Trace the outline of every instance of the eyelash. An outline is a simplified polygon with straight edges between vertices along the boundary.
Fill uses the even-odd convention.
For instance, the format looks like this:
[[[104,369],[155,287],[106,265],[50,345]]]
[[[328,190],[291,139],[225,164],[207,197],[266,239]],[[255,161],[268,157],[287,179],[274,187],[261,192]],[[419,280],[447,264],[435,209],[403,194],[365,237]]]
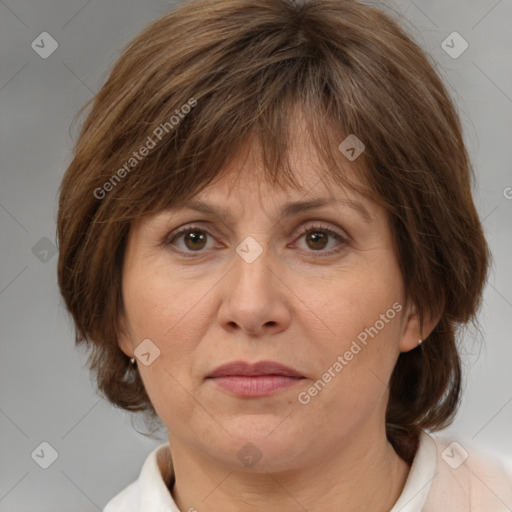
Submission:
[[[337,232],[331,229],[321,225],[308,225],[299,232],[299,239],[308,233],[317,231],[325,233],[341,242],[336,248],[326,251],[318,250],[320,251],[306,251],[313,253],[318,252],[319,254],[313,256],[316,257],[327,256],[337,254],[343,250],[349,242],[349,238],[340,234]],[[193,225],[188,225],[175,233],[166,237],[164,241],[164,246],[169,246],[182,235],[197,231],[211,236],[209,232],[203,228]],[[175,250],[186,257],[194,257],[204,251],[185,251],[181,249]]]

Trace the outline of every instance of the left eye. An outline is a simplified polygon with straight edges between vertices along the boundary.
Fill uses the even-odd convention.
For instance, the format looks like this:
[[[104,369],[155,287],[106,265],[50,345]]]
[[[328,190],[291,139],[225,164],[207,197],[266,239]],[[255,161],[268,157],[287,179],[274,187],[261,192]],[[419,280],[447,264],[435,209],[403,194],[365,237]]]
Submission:
[[[337,232],[322,226],[307,226],[301,233],[301,238],[306,235],[306,243],[308,243],[310,248],[312,248],[314,252],[333,253],[341,251],[348,242],[347,238]],[[341,243],[334,249],[323,251],[323,250],[328,243],[329,238],[334,239]]]
[[[306,236],[306,242],[312,251],[327,254],[338,252],[342,250],[348,242],[347,238],[339,233],[323,226],[308,226],[300,232],[300,239]],[[176,245],[180,252],[184,253],[184,255],[189,256],[193,253],[203,252],[209,237],[213,238],[206,230],[193,226],[187,226],[165,240],[165,245]],[[338,246],[333,249],[325,251],[325,247],[329,244],[329,238],[333,238],[339,242]],[[182,239],[186,247],[180,247],[175,243],[178,239]]]

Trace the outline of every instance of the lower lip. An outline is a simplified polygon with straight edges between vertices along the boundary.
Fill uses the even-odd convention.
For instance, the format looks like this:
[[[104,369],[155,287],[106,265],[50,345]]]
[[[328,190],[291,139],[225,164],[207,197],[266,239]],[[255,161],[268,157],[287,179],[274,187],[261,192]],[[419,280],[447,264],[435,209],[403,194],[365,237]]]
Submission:
[[[216,385],[225,390],[241,396],[266,396],[274,393],[280,390],[295,385],[303,379],[301,378],[273,375],[265,375],[263,376],[229,376],[212,378]]]

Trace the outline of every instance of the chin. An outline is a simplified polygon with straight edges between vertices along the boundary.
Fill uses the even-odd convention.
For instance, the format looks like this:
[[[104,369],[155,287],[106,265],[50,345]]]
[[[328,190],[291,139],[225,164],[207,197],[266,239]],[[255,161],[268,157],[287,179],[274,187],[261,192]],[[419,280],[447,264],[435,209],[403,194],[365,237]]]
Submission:
[[[231,436],[226,435],[222,437],[216,447],[215,454],[210,444],[210,455],[217,457],[232,470],[239,471],[264,472],[273,472],[286,470],[296,467],[308,444],[304,439],[304,434],[293,428],[291,424],[282,418],[274,415],[251,415],[244,417],[237,417],[235,421],[222,423]],[[300,439],[300,443],[296,441]]]

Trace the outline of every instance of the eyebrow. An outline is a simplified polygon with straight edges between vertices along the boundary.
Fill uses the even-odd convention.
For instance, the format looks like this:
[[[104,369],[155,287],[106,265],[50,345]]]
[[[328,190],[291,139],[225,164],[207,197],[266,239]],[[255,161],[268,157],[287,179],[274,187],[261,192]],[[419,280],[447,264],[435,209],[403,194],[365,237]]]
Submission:
[[[373,221],[367,209],[359,202],[348,199],[314,198],[316,199],[304,201],[298,201],[285,203],[280,212],[280,220],[296,215],[300,213],[325,206],[335,206],[339,204],[344,204],[360,214],[366,223],[370,224]],[[193,210],[204,214],[226,219],[227,221],[232,223],[235,217],[228,208],[218,205],[213,205],[203,201],[197,200],[192,200],[183,205],[183,208]]]

